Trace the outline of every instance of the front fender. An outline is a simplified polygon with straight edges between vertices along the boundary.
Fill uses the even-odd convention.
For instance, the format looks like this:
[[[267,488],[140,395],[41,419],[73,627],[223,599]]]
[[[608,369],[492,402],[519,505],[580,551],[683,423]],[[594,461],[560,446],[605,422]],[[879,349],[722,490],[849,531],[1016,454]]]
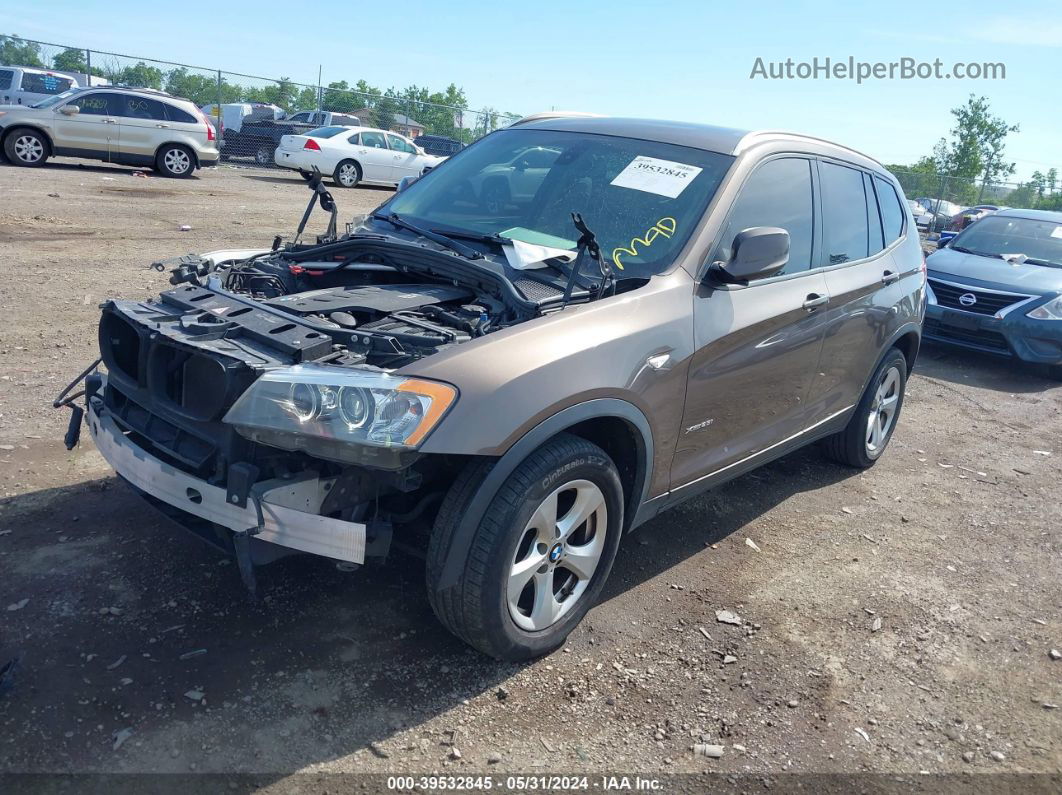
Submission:
[[[635,516],[638,508],[647,498],[654,451],[653,437],[648,421],[643,413],[631,403],[613,398],[600,398],[570,406],[540,423],[511,446],[490,470],[469,503],[453,536],[445,559],[438,587],[445,588],[455,585],[462,569],[476,531],[494,497],[505,481],[532,452],[557,434],[585,420],[603,417],[621,418],[635,429],[638,442],[639,466],[633,489],[625,509],[625,526],[629,527]]]

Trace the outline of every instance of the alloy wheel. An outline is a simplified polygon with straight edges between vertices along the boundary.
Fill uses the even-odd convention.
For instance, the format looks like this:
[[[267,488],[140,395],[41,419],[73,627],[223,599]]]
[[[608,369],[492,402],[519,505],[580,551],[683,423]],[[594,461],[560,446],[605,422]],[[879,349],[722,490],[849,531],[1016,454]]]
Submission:
[[[885,447],[896,416],[900,397],[901,376],[898,367],[894,366],[886,370],[881,379],[870,407],[865,437],[867,454],[872,458],[879,456]]]
[[[345,187],[354,187],[358,181],[358,173],[357,168],[353,163],[348,163],[340,166],[338,174],[338,178],[341,184]]]
[[[17,157],[23,162],[31,164],[39,162],[44,157],[44,146],[36,136],[27,135],[17,137],[14,143],[14,151]]]
[[[191,157],[183,150],[174,148],[167,151],[162,158],[165,166],[171,173],[180,175],[186,173],[191,166]]]
[[[507,587],[507,599],[510,616],[516,625],[527,631],[539,631],[549,628],[569,612],[586,592],[603,554],[608,518],[604,494],[594,482],[580,479],[568,482],[556,489],[541,502],[524,528],[511,565]]]

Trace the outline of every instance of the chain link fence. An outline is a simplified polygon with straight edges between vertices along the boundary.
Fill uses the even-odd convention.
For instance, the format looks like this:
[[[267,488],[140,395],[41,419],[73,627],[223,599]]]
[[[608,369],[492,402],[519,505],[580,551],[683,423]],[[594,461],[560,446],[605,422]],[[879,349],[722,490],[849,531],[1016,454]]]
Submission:
[[[43,68],[76,81],[79,86],[118,85],[159,90],[191,100],[209,116],[221,131],[223,160],[270,166],[279,134],[299,133],[331,123],[383,128],[413,139],[428,135],[439,139],[425,142],[432,153],[448,155],[486,134],[516,121],[521,115],[487,107],[477,110],[469,108],[460,90],[451,85],[441,93],[418,87],[380,90],[360,81],[351,86],[345,80],[316,85],[173,62],[0,35],[0,65]],[[48,89],[57,93],[70,85],[65,79],[47,81]]]
[[[892,170],[908,199],[918,202],[927,212],[926,224],[930,233],[948,230],[957,231],[963,227],[962,212],[978,205],[1031,209],[1062,210],[1062,187],[1049,171],[1047,178],[1037,177],[1027,182],[985,181],[978,178],[959,177],[931,172]]]

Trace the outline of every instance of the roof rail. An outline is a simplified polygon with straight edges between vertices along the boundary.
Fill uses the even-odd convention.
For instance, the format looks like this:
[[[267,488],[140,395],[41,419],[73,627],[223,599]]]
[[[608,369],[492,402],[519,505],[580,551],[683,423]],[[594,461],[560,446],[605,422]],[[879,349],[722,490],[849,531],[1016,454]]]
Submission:
[[[824,138],[782,130],[756,130],[749,132],[743,137],[734,151],[735,155],[752,145],[756,138],[780,137],[824,143],[867,159],[880,166],[884,170],[885,166],[877,159],[865,153],[855,149]]]
[[[509,127],[513,127],[532,122],[549,119],[564,118],[601,118],[605,115],[596,113],[573,111],[545,111],[526,116],[510,124]]]

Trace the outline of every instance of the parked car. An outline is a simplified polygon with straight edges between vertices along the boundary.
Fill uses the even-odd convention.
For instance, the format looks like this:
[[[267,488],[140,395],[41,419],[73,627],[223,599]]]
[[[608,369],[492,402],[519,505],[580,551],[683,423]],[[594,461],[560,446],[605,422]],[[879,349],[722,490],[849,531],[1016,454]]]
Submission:
[[[455,139],[443,136],[433,135],[422,135],[413,139],[413,143],[417,145],[428,154],[444,157],[448,157],[453,155],[465,148],[465,144]]]
[[[122,164],[150,167],[167,177],[189,177],[198,168],[215,165],[219,158],[215,128],[191,101],[153,90],[108,87],[75,89],[52,96],[32,106],[0,106],[0,142],[9,162],[19,166],[41,166],[51,156],[80,157]]]
[[[274,163],[274,154],[284,135],[302,134],[318,128],[341,126],[362,126],[360,121],[355,115],[326,111],[309,111],[297,111],[289,116],[276,119],[268,118],[256,118],[244,121],[239,129],[225,136],[221,152],[226,157],[253,157],[259,165],[270,165]]]
[[[244,122],[262,119],[276,120],[284,117],[285,113],[279,106],[267,103],[228,103],[220,105],[212,103],[199,108],[203,113],[210,118],[215,127],[219,132],[219,136],[224,142],[225,132],[234,133],[239,133]]]
[[[932,218],[929,224],[929,231],[940,231],[945,229],[954,215],[962,211],[960,206],[948,201],[926,197],[917,199],[918,203],[925,207],[929,212]]]
[[[53,96],[78,87],[76,78],[60,72],[32,67],[0,66],[0,103],[7,105],[22,105],[29,106]]]
[[[255,251],[227,251],[173,261],[173,288],[153,301],[111,300],[103,305],[99,338],[105,370],[85,379],[85,418],[97,448],[122,477],[189,529],[235,555],[243,581],[254,588],[256,564],[299,550],[357,564],[385,556],[393,543],[425,552],[428,597],[441,622],[467,643],[494,657],[520,661],[558,648],[602,593],[620,543],[629,532],[661,512],[784,454],[821,439],[830,458],[863,470],[879,461],[897,425],[918,347],[925,302],[924,260],[900,187],[880,163],[845,147],[795,135],[630,119],[568,118],[530,122],[493,133],[399,192],[347,233]],[[451,200],[456,189],[531,150],[557,153],[533,203],[485,209]],[[74,416],[66,441],[75,445],[81,417]],[[314,201],[326,193],[314,178]]]
[[[933,216],[926,207],[915,200],[908,199],[907,202],[917,227],[927,229],[932,224]]]
[[[1046,366],[1050,374],[1062,379],[1062,213],[1020,209],[1006,209],[987,215],[966,228],[928,257],[929,301],[924,336],[939,342]]]
[[[305,134],[283,136],[274,156],[276,164],[281,167],[296,170],[305,178],[309,178],[315,168],[332,177],[337,185],[350,188],[362,184],[397,186],[404,177],[419,177],[445,159],[426,154],[408,139],[398,134],[379,129],[344,126],[327,126],[310,131]]]
[[[949,220],[946,227],[940,231],[940,241],[946,241],[954,237],[961,231],[975,221],[1004,208],[993,205],[977,205],[962,210],[952,216]]]

